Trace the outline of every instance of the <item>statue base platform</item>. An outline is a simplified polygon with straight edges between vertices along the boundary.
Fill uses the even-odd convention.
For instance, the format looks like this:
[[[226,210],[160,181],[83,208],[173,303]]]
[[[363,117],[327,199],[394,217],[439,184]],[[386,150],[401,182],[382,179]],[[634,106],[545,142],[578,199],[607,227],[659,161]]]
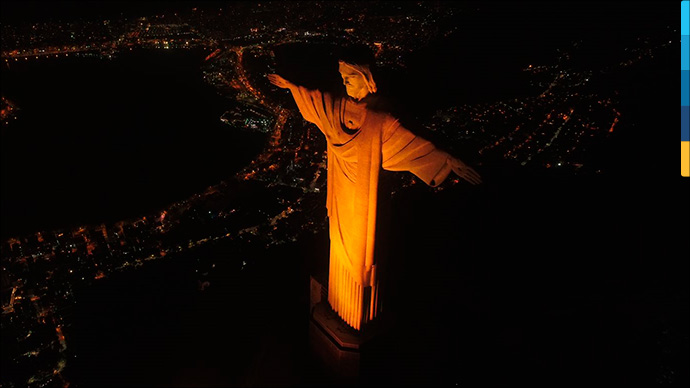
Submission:
[[[356,383],[359,379],[362,367],[362,351],[366,352],[367,346],[375,336],[376,330],[372,327],[364,332],[355,330],[345,323],[330,306],[327,300],[327,289],[322,278],[311,276],[311,310],[309,322],[309,343],[310,350],[315,359],[321,364],[325,373],[340,383],[347,384]]]

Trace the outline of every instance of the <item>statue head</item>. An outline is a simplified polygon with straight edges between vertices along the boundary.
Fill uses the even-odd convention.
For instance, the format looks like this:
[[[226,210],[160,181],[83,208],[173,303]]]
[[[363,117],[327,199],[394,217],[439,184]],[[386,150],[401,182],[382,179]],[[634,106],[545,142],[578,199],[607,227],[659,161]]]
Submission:
[[[360,100],[370,94],[376,93],[377,89],[371,71],[375,61],[374,57],[370,50],[364,46],[357,46],[346,49],[341,53],[339,63],[339,71],[348,95],[353,98]]]

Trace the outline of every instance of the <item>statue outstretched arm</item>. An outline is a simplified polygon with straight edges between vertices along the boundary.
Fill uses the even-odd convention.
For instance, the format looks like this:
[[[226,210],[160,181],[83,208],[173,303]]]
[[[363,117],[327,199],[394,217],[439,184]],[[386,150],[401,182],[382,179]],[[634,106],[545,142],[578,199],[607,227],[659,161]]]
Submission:
[[[305,87],[297,85],[289,81],[277,74],[269,74],[267,77],[271,83],[277,87],[290,90],[302,116],[307,121],[317,125],[323,132],[322,123],[326,117],[326,112],[322,109],[324,95],[321,91],[314,89],[309,89]]]
[[[382,141],[382,165],[384,169],[391,171],[408,171],[413,173],[427,184],[434,187],[440,185],[447,177],[452,170],[461,178],[472,184],[481,184],[481,178],[477,172],[460,160],[437,148],[429,141],[412,133],[401,125],[397,119],[392,119],[390,124],[384,130]]]
[[[461,178],[465,180],[474,185],[482,183],[481,177],[474,169],[470,167],[460,160],[451,156],[448,161],[453,172]]]
[[[296,87],[296,85],[277,74],[268,74],[267,77],[270,82],[274,85],[280,88],[287,89],[291,89],[295,87]]]

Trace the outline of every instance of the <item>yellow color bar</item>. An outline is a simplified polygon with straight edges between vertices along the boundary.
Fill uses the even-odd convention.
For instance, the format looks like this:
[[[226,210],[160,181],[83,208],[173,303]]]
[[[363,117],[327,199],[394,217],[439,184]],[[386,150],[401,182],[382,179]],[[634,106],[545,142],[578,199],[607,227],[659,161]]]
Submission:
[[[681,175],[684,177],[690,177],[690,141],[681,141]]]

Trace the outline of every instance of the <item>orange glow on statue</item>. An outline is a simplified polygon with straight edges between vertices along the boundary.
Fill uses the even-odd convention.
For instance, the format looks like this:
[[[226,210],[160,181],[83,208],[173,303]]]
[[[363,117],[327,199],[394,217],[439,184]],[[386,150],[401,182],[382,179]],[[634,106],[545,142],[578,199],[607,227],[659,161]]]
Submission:
[[[298,86],[276,74],[268,74],[269,81],[276,86],[290,90],[304,119],[316,125],[326,137],[328,161],[327,174],[327,205],[329,221],[330,250],[328,292],[328,301],[335,312],[348,324],[357,330],[377,316],[380,309],[377,264],[374,254],[379,173],[381,168],[391,171],[410,171],[430,186],[439,186],[452,171],[472,184],[482,183],[479,174],[460,160],[437,148],[430,142],[405,129],[391,114],[372,109],[368,106],[377,90],[369,65],[374,61],[368,58],[362,59],[339,60],[339,69],[347,95],[339,96],[335,94]]]

